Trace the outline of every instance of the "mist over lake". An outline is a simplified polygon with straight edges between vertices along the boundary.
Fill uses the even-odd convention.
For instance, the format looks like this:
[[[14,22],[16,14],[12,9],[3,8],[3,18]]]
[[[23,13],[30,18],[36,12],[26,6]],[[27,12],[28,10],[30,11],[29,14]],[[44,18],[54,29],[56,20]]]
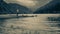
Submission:
[[[57,34],[59,29],[60,29],[59,27],[60,27],[59,22],[60,22],[60,20],[59,20],[60,18],[59,18],[60,17],[59,14],[23,14],[24,16],[21,16],[22,14],[17,15],[20,17],[17,17],[16,14],[6,14],[6,15],[0,15],[0,28],[2,29],[0,31],[2,34],[6,34],[7,32],[8,34],[14,34],[15,33],[15,34],[22,34],[23,33],[23,34],[29,34],[29,31],[32,34],[36,33],[37,34],[39,33],[39,34],[45,34],[46,33],[48,34],[49,33],[49,34],[54,33]],[[50,32],[50,31],[53,31],[53,32]],[[37,15],[35,16],[35,15]],[[51,18],[53,18],[51,19]],[[28,16],[29,16],[29,17]],[[54,20],[53,20],[54,19]],[[48,32],[48,33],[47,32]]]

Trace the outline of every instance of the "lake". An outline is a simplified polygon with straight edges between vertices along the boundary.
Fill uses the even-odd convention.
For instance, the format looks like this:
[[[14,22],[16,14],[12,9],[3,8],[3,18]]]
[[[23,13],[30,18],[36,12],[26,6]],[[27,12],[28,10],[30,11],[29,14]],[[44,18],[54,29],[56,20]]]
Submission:
[[[59,22],[60,17],[59,19],[59,14],[19,14],[17,18],[16,14],[7,14],[5,15],[0,15],[0,33],[3,34],[59,34],[59,29],[60,31],[59,25],[58,25],[60,21]],[[22,17],[22,15],[23,15],[23,16]],[[35,15],[36,15],[36,16],[35,17]],[[52,18],[52,19],[51,20],[51,18]]]

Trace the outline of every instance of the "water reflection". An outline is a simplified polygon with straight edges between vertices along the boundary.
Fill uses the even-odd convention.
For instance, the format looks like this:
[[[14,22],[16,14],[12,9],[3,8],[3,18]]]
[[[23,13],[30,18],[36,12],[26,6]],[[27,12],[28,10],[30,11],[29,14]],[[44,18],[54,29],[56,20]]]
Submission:
[[[52,21],[50,19],[47,19],[48,16],[50,18],[51,16],[53,16],[53,17],[56,16],[56,14],[55,15],[50,14],[50,15],[46,15],[46,14],[42,15],[41,14],[40,15],[37,15],[37,17],[32,17],[28,15],[29,17],[26,16],[20,16],[19,14],[17,19],[17,16],[12,16],[12,17],[9,17],[7,16],[7,17],[3,17],[2,18],[0,17],[0,31],[2,31],[3,34],[9,33],[8,34],[14,34],[15,33],[15,34],[18,34],[19,33],[19,34],[41,34],[42,33],[42,34],[45,34],[45,33],[48,34],[49,33],[49,34],[54,34],[55,33],[55,34],[58,34],[56,33],[57,30],[55,30],[56,29],[56,27],[55,28],[51,28],[52,25],[53,25],[53,27],[58,24],[54,24],[55,22],[53,22],[53,20]],[[50,29],[48,29],[46,30],[46,28],[50,28]],[[49,24],[47,24],[47,23],[50,23],[50,27]],[[49,21],[51,21],[51,23]],[[53,22],[53,24],[51,24]],[[46,25],[48,25],[46,26]],[[11,16],[11,15],[10,15]],[[58,17],[58,16],[57,16]],[[57,19],[57,18],[56,18]],[[56,20],[55,20],[56,21]],[[48,21],[48,22],[47,21]],[[47,23],[46,23],[47,22]],[[56,22],[57,23],[57,22]],[[46,23],[46,24],[45,24]],[[59,26],[59,25],[58,25]],[[58,29],[58,28],[57,28]]]
[[[6,19],[2,18],[0,18],[0,26],[3,26],[3,22],[4,23]]]

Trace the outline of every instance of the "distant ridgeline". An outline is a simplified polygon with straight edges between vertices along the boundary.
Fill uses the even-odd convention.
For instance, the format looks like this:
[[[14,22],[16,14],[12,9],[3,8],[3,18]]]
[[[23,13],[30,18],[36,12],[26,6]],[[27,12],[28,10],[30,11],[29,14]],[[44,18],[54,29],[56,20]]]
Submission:
[[[26,7],[20,5],[15,3],[7,3],[2,0],[0,0],[0,14],[16,14],[17,13],[22,14],[26,14],[31,13],[31,10]]]
[[[0,14],[17,14],[15,13],[24,14],[31,14],[32,12],[33,11],[28,8],[24,6],[14,3],[7,3],[2,0],[0,0]],[[50,14],[48,13],[53,14],[55,14],[60,13],[60,0],[54,0],[52,1],[44,6],[43,6],[39,8],[35,11],[34,10],[33,14]]]
[[[43,14],[41,13],[48,14],[46,13],[50,14],[53,14],[60,13],[60,0],[54,0],[44,6],[37,9],[34,13],[37,14]]]
[[[9,11],[8,7],[7,9],[8,6],[9,5],[2,0],[0,0],[0,14],[8,13]]]

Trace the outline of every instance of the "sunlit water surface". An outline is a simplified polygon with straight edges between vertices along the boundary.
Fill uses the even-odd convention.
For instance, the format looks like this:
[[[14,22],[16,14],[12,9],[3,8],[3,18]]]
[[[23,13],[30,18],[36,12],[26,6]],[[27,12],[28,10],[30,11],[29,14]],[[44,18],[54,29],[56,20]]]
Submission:
[[[11,15],[0,15],[0,17],[2,16],[3,18],[5,17],[6,18],[6,17],[9,17],[10,19],[0,19],[0,23],[3,23],[0,26],[1,29],[0,30],[1,30],[1,34],[6,34],[7,33],[7,34],[33,34],[36,33],[36,34],[45,34],[46,33],[46,34],[51,34],[51,33],[54,34],[54,33],[57,34],[55,30],[59,30],[59,28],[58,27],[51,27],[51,25],[57,25],[55,24],[56,21],[48,21],[48,19],[47,19],[48,17],[59,17],[59,14],[38,14],[38,15],[37,14],[34,14],[34,15],[33,14],[28,14],[30,16],[33,15],[34,16],[34,15],[37,15],[37,16],[34,17],[19,17],[19,18],[10,18],[11,16],[15,16],[16,17],[16,15],[15,14],[11,14]],[[19,14],[18,16],[21,16],[21,14]],[[5,16],[3,17],[3,16]],[[51,22],[51,23],[50,23]],[[58,32],[59,33],[59,32]]]

